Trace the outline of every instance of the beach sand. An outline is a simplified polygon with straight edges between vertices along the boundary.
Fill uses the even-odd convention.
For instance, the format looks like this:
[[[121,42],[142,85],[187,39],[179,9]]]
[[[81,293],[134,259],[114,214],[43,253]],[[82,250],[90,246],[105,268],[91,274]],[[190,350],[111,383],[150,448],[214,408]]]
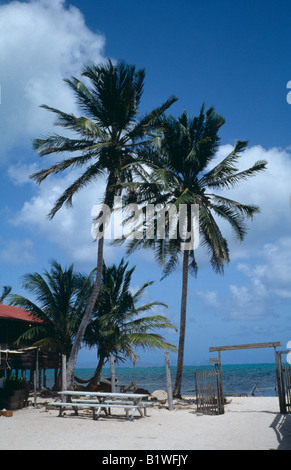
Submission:
[[[94,421],[90,414],[82,412],[76,417],[69,409],[64,417],[58,417],[58,410],[46,410],[45,406],[38,408],[28,407],[14,412],[13,417],[0,417],[0,450],[7,450],[129,450],[166,450],[170,451],[185,450],[291,450],[291,414],[283,415],[279,413],[278,397],[234,397],[228,399],[224,415],[214,416],[198,415],[194,404],[185,406],[177,405],[172,412],[165,407],[149,407],[148,417],[141,417],[137,414],[133,421],[127,421],[122,413],[117,410],[112,410],[112,417],[101,414],[99,419]]]

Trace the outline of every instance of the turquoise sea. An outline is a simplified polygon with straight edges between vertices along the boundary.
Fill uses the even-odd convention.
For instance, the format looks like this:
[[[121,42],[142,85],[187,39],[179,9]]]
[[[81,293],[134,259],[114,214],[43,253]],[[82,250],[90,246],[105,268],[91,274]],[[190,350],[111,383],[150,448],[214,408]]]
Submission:
[[[222,365],[222,371],[223,387],[225,395],[241,394],[242,393],[250,394],[250,393],[257,382],[257,388],[262,396],[276,396],[276,370],[274,364],[244,364],[242,365]],[[116,376],[119,385],[129,386],[132,381],[136,384],[138,388],[143,388],[147,390],[151,393],[156,390],[166,390],[166,378],[165,367],[134,367],[136,368],[116,367]],[[211,368],[213,366],[186,366],[183,370],[182,394],[192,394],[195,387],[195,379],[194,375],[195,371],[199,371]],[[94,374],[94,369],[76,369],[76,376],[82,379],[88,379]],[[47,387],[51,388],[53,384],[53,371],[47,371]],[[110,378],[110,368],[103,368],[102,377],[106,378]],[[172,386],[174,386],[176,368],[171,366]],[[255,395],[260,395],[256,390]]]

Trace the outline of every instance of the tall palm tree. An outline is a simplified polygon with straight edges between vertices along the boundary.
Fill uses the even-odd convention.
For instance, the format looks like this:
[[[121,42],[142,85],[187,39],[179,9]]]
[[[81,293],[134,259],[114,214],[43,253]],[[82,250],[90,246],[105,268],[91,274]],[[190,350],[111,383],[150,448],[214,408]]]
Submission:
[[[84,306],[91,294],[93,281],[92,277],[93,273],[87,277],[74,271],[73,264],[68,268],[63,269],[59,263],[52,259],[50,271],[45,270],[43,275],[36,272],[27,274],[23,277],[23,282],[22,287],[30,294],[34,297],[34,300],[15,294],[11,295],[11,305],[19,306],[32,313],[35,318],[42,320],[42,322],[36,324],[24,333],[18,340],[18,344],[22,341],[48,349],[67,356],[70,354],[75,337],[85,309]]]
[[[10,286],[3,286],[2,289],[2,294],[0,296],[0,303],[1,305],[6,298],[7,298],[10,293],[12,289],[12,287]]]
[[[176,348],[165,340],[157,331],[162,329],[175,328],[166,317],[160,315],[148,316],[141,316],[144,312],[148,312],[159,306],[168,307],[164,304],[156,301],[141,305],[137,305],[145,291],[154,282],[147,282],[133,294],[131,290],[131,281],[135,268],[128,269],[128,264],[121,260],[120,265],[108,267],[103,263],[102,286],[97,300],[95,312],[92,319],[87,328],[85,335],[85,342],[91,347],[97,346],[98,364],[94,375],[91,379],[89,386],[98,382],[104,364],[112,354],[118,362],[129,358],[135,363],[138,358],[135,348],[148,349],[169,349],[177,352]]]
[[[145,162],[152,167],[151,178],[143,183],[130,183],[131,190],[134,186],[139,196],[137,203],[148,205],[150,202],[156,206],[160,204],[162,208],[168,207],[172,208],[165,215],[165,237],[161,239],[157,235],[157,228],[158,211],[149,223],[152,227],[152,239],[146,239],[143,231],[143,237],[131,240],[128,245],[128,254],[139,247],[154,247],[156,257],[163,267],[164,277],[170,274],[178,264],[181,255],[183,259],[180,327],[177,372],[173,394],[178,397],[181,392],[186,324],[186,308],[189,271],[197,275],[197,265],[193,243],[194,232],[190,205],[197,205],[199,209],[199,235],[200,243],[208,252],[212,267],[217,273],[223,274],[225,264],[229,262],[229,248],[216,220],[217,216],[227,221],[234,230],[238,240],[242,241],[246,234],[245,219],[253,217],[259,210],[258,206],[242,204],[212,191],[230,188],[265,169],[266,161],[258,161],[250,168],[240,172],[236,165],[248,142],[237,141],[232,152],[210,170],[209,165],[213,162],[219,143],[218,131],[225,122],[221,116],[215,113],[213,107],[205,111],[204,104],[198,117],[189,120],[186,110],[177,120],[171,116],[164,116],[160,121],[160,132],[153,141],[153,151],[145,154]],[[174,207],[178,213],[176,238],[170,235],[170,217]],[[178,212],[181,205],[187,206],[186,217],[181,217]]]
[[[81,111],[84,115],[78,117],[44,105],[42,107],[57,115],[58,120],[56,124],[75,133],[76,138],[68,138],[57,134],[49,136],[45,139],[37,139],[34,143],[34,148],[41,156],[66,152],[74,153],[73,158],[67,158],[47,169],[40,171],[30,176],[39,184],[52,174],[57,174],[67,169],[77,168],[81,169],[80,177],[67,188],[55,203],[49,215],[51,219],[63,205],[72,205],[73,196],[79,191],[102,177],[106,177],[106,187],[103,202],[112,210],[115,195],[120,194],[119,184],[123,182],[132,180],[132,164],[136,162],[139,149],[145,144],[144,138],[146,133],[155,121],[170,105],[176,101],[176,97],[171,97],[162,105],[138,120],[139,107],[143,91],[145,71],[123,63],[114,64],[109,60],[107,64],[84,66],[82,76],[89,80],[90,85],[86,86],[85,83],[74,77],[65,81],[73,91]],[[97,236],[98,240],[97,269],[95,285],[89,302],[74,343],[68,363],[67,374],[68,387],[72,387],[76,360],[79,349],[100,289],[102,270],[104,242],[104,223],[102,210],[96,220],[99,232]]]

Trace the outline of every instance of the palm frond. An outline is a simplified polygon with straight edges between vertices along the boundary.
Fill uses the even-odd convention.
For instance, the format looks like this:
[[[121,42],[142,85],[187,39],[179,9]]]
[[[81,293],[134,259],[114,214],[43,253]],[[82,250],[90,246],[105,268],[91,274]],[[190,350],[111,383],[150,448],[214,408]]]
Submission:
[[[36,152],[41,156],[48,155],[54,153],[84,151],[88,150],[95,142],[94,140],[81,139],[72,139],[56,134],[54,134],[45,139],[35,139],[33,143],[33,147]]]
[[[237,210],[242,214],[247,217],[251,218],[256,214],[260,213],[260,208],[256,205],[247,205],[230,199],[220,195],[214,194],[210,194],[211,199],[215,202],[221,203],[225,205],[230,208]],[[208,196],[207,194],[204,195]]]
[[[10,305],[17,306],[22,308],[27,311],[31,313],[33,318],[48,322],[50,321],[47,312],[44,311],[34,303],[28,299],[23,296],[18,295],[14,293],[11,297]]]
[[[71,130],[78,133],[83,137],[94,139],[98,138],[102,140],[106,140],[106,132],[102,130],[100,126],[99,126],[90,119],[82,116],[77,118],[74,114],[69,114],[60,110],[51,107],[46,105],[41,105],[41,108],[45,109],[57,115],[57,119],[55,125]],[[35,145],[37,150],[37,140],[35,140]]]
[[[231,188],[250,177],[254,176],[266,169],[267,162],[264,160],[259,160],[251,167],[247,169],[233,174],[229,174],[228,176],[224,176],[207,182],[207,186],[211,188],[221,189],[222,188]]]
[[[224,219],[230,224],[234,231],[239,241],[243,241],[244,238],[246,234],[246,229],[243,216],[238,212],[232,209],[227,206],[222,204],[216,205],[212,204],[211,207],[215,213]]]
[[[150,133],[154,128],[155,132],[159,126],[161,118],[167,109],[171,106],[179,99],[174,96],[171,96],[160,106],[153,110],[148,114],[143,117],[129,133],[128,136],[134,143],[138,139],[142,139],[145,135]]]
[[[58,198],[48,216],[52,219],[64,204],[68,206],[72,206],[72,200],[74,195],[94,180],[98,179],[99,177],[104,175],[104,169],[100,165],[99,161],[92,165],[76,180],[64,191],[62,195]]]
[[[0,304],[3,303],[4,299],[9,296],[10,292],[11,292],[12,288],[11,286],[3,286],[2,289],[2,293],[0,297]]]
[[[229,262],[229,253],[227,241],[224,238],[218,226],[209,210],[208,210],[203,206],[201,206],[199,215],[200,221],[200,239],[202,239],[202,245],[205,246],[211,258],[210,261],[212,266],[215,271],[219,273],[223,273],[224,264]]]

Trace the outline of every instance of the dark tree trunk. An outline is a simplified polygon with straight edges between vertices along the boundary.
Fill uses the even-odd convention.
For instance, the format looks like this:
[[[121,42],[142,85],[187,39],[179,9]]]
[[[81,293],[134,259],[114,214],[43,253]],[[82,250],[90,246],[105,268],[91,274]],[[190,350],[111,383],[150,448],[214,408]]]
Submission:
[[[68,390],[72,390],[74,381],[74,374],[77,357],[84,335],[97,299],[100,290],[101,284],[103,261],[104,237],[102,236],[98,242],[97,269],[96,278],[93,290],[83,318],[80,325],[77,333],[75,339],[68,362],[67,369],[67,386]]]
[[[188,278],[189,252],[187,248],[184,252],[183,259],[182,284],[181,308],[180,325],[179,345],[178,350],[178,355],[177,368],[176,379],[173,394],[174,397],[181,397],[181,390],[183,370],[184,354],[185,335],[186,327],[186,314],[187,300]]]
[[[97,385],[98,382],[100,378],[101,374],[105,359],[103,356],[100,356],[100,358],[95,372],[93,377],[90,379],[89,386],[93,385]]]

